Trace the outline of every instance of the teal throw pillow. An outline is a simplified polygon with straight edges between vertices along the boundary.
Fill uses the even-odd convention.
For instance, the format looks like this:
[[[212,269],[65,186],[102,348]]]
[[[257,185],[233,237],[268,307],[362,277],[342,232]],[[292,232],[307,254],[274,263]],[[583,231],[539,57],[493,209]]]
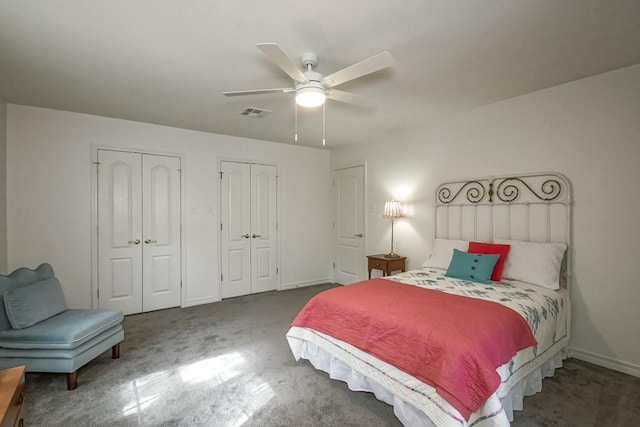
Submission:
[[[55,278],[49,278],[26,285],[13,288],[3,293],[4,304],[7,317],[11,325],[15,329],[23,329],[33,325],[56,315],[66,310],[66,306],[63,292],[59,281]]]
[[[472,281],[485,284],[492,283],[490,279],[495,265],[499,259],[499,255],[470,253],[454,249],[453,256],[446,273],[445,276],[453,278]]]

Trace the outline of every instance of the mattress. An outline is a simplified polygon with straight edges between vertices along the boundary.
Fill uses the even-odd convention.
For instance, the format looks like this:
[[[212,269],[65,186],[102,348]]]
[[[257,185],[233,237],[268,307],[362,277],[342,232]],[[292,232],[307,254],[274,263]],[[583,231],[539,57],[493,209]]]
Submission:
[[[472,426],[507,426],[512,418],[512,410],[522,409],[522,396],[533,394],[541,389],[541,378],[552,375],[554,369],[560,366],[568,344],[568,320],[571,316],[567,290],[551,290],[522,282],[506,281],[489,285],[447,278],[441,269],[423,268],[392,276],[387,279],[402,283],[469,297],[498,302],[520,313],[530,326],[538,345],[521,350],[510,361],[497,369],[502,382],[493,395],[467,420],[454,408],[436,393],[435,389],[387,363],[329,335],[305,328],[292,327],[286,335],[295,359],[308,359],[316,368],[329,373],[331,377],[348,382],[350,389],[372,392],[381,400],[393,405],[396,416],[407,426]]]

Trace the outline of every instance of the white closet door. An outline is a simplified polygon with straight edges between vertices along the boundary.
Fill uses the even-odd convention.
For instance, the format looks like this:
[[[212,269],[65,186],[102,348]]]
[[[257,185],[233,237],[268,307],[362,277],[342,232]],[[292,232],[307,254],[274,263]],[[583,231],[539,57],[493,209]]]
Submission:
[[[222,298],[226,298],[277,289],[277,201],[276,166],[231,162],[221,162],[221,173],[222,267]]]
[[[251,293],[251,219],[250,215],[251,189],[251,165],[246,163],[222,162],[221,167],[221,182],[222,260],[222,299]]]
[[[334,171],[334,241],[336,245],[335,250],[335,282],[342,284],[353,283],[365,279],[364,220],[364,166],[358,166]]]
[[[143,196],[143,282],[142,286],[143,300],[143,312],[178,306],[181,301],[181,257],[180,226],[181,222],[180,181],[180,158],[174,157],[145,154],[142,156]]]
[[[98,176],[98,277],[99,307],[123,310],[125,314],[139,313],[142,309],[142,226],[141,167],[140,154],[98,150],[99,171]]]
[[[252,270],[251,279],[251,294],[277,289],[277,275],[276,218],[276,202],[277,198],[276,185],[276,166],[252,164],[251,169],[251,251],[251,266]]]
[[[131,314],[177,306],[181,305],[181,211],[180,158],[120,151],[98,150],[97,209],[98,215],[98,304],[100,308],[120,309],[126,314]]]

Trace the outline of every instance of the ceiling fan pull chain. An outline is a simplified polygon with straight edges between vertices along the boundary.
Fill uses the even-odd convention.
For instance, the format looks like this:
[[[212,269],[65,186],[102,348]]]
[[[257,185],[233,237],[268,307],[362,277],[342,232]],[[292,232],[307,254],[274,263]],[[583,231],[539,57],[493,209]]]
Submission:
[[[297,121],[297,103],[294,98],[294,101],[294,142],[297,142],[298,140]]]
[[[325,140],[326,132],[326,104],[327,103],[323,104],[323,134],[322,145],[325,146],[326,144],[326,138]]]

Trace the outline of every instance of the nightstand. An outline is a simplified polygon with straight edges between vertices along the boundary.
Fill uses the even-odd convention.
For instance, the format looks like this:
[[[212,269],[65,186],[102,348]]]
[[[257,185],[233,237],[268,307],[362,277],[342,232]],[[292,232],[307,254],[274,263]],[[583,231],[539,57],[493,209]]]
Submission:
[[[406,272],[406,257],[402,256],[393,258],[388,258],[383,254],[376,255],[368,255],[368,276],[371,280],[371,273],[372,269],[382,270],[384,276],[391,275],[391,272],[401,270],[399,271]]]

